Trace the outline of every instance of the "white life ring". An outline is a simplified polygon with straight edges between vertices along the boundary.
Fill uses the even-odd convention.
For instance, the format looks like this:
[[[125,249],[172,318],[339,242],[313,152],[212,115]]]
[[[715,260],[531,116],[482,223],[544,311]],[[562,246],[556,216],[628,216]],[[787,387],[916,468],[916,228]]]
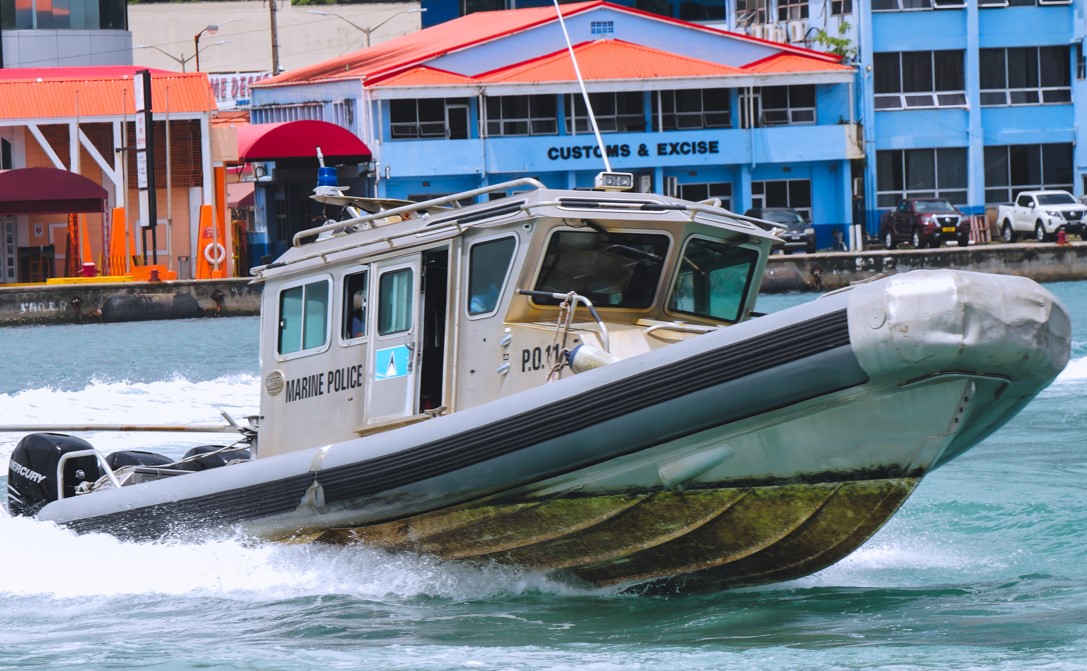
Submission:
[[[208,263],[218,267],[226,259],[226,251],[223,245],[216,242],[212,242],[207,245],[203,252],[204,256]]]

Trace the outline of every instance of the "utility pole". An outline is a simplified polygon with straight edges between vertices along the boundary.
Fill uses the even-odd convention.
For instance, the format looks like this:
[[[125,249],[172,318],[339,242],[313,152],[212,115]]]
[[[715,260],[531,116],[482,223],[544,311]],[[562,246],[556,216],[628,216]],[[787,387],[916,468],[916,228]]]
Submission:
[[[280,74],[278,37],[277,16],[277,0],[268,0],[270,12],[270,29],[272,57],[272,76]]]

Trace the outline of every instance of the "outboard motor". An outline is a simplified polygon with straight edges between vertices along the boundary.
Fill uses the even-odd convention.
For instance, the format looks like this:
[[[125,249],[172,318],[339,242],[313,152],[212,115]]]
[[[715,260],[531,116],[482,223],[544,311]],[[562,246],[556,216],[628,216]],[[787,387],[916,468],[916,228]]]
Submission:
[[[216,445],[206,445],[192,448],[186,452],[178,468],[189,471],[200,471],[225,466],[234,461],[250,459],[250,454],[248,450],[239,450],[223,451],[224,446]]]
[[[93,450],[92,446],[81,438],[55,433],[34,433],[26,436],[18,443],[10,457],[8,479],[8,508],[11,515],[33,516],[45,505],[58,499],[57,471],[62,457],[68,453]],[[65,463],[63,474],[63,497],[74,496],[77,487],[85,482],[94,483],[102,475],[96,454],[69,458]]]
[[[106,456],[106,463],[114,471],[124,467],[164,467],[172,465],[175,460],[163,455],[146,451],[134,450],[114,452]]]

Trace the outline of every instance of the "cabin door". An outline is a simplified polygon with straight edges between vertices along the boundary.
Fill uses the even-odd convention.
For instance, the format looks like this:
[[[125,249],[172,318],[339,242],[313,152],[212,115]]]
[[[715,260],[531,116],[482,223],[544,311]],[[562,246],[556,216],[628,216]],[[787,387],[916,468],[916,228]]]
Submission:
[[[413,254],[383,261],[374,264],[377,306],[371,313],[373,339],[369,357],[370,370],[366,417],[369,424],[415,415],[418,383],[421,300],[421,254]]]

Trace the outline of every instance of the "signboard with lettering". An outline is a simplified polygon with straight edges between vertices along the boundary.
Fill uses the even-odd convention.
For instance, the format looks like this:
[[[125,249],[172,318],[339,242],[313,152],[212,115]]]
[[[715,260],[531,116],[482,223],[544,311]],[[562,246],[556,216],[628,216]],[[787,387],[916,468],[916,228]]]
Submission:
[[[208,78],[217,103],[220,110],[243,108],[248,107],[250,103],[250,96],[249,85],[272,76],[271,72],[265,71],[227,74],[209,74]]]

